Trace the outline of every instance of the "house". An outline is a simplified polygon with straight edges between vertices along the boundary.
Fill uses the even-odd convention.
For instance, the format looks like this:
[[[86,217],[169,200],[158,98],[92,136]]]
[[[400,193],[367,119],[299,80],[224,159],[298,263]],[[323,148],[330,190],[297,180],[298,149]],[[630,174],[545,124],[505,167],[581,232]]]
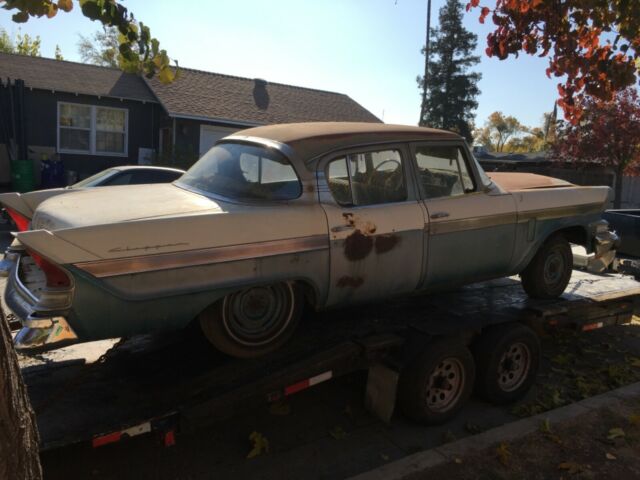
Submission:
[[[264,124],[313,121],[353,121],[376,122],[380,120],[352,99],[343,94],[183,68],[177,81],[168,85],[117,69],[37,57],[0,53],[0,184],[8,184],[10,180],[10,159],[32,159],[37,171],[42,158],[60,158],[70,177],[83,178],[111,166],[141,163],[154,163],[187,167],[220,138],[241,129]]]

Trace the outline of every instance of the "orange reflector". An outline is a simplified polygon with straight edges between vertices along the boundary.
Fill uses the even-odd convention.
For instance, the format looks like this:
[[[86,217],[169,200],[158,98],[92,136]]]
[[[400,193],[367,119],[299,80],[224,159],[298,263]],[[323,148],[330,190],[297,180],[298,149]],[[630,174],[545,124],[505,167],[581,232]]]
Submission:
[[[603,322],[595,322],[597,323],[588,324],[583,326],[582,330],[585,331],[589,331],[601,328],[604,326]]]

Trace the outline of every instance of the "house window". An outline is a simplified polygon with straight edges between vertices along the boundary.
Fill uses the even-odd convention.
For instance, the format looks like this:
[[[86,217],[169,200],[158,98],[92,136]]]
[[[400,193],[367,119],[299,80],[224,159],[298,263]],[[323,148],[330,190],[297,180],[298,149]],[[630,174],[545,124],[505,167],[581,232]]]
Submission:
[[[58,107],[58,151],[62,153],[71,153],[104,155],[127,156],[128,130],[128,111],[124,109],[87,105],[59,102]]]

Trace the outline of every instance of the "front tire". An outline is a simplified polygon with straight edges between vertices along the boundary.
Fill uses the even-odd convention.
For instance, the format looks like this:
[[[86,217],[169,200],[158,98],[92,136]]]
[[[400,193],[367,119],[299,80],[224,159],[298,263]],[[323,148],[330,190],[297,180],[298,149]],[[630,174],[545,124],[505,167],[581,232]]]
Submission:
[[[548,299],[559,297],[565,290],[571,277],[573,265],[573,258],[569,242],[562,235],[556,234],[545,241],[524,271],[520,274],[523,288],[530,298]]]
[[[407,366],[400,376],[398,388],[398,404],[402,412],[411,419],[425,424],[434,425],[441,424],[454,417],[467,401],[472,391],[475,377],[475,370],[473,357],[467,348],[461,342],[441,340],[427,345],[425,352],[416,358],[412,363]]]
[[[270,285],[250,287],[230,294],[207,308],[197,318],[205,336],[215,348],[231,356],[239,358],[255,358],[275,351],[287,342],[293,334],[300,320],[303,305],[302,296],[297,285],[292,282],[283,282]]]

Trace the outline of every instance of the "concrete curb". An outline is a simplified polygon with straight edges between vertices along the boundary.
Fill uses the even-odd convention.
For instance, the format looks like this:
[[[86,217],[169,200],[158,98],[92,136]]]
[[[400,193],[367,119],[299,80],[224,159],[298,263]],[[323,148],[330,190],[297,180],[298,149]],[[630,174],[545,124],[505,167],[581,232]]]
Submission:
[[[399,480],[405,477],[453,460],[468,453],[482,450],[502,442],[510,442],[539,430],[541,423],[547,420],[552,424],[572,419],[587,412],[607,406],[617,405],[622,400],[636,397],[640,397],[640,381],[633,384],[556,409],[494,428],[481,433],[428,450],[410,455],[396,461],[353,477],[349,480]]]

